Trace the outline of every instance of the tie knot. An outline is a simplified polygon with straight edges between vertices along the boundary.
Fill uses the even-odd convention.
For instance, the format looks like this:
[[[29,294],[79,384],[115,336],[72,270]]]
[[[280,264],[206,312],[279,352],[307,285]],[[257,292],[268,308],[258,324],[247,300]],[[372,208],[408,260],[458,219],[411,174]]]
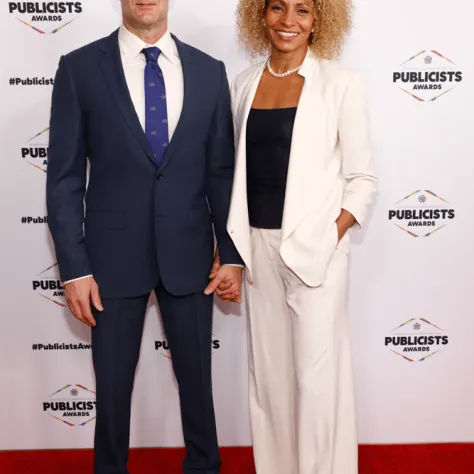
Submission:
[[[157,47],[147,47],[149,48],[144,48],[142,51],[146,58],[147,62],[149,62],[156,63],[161,52],[161,50]]]

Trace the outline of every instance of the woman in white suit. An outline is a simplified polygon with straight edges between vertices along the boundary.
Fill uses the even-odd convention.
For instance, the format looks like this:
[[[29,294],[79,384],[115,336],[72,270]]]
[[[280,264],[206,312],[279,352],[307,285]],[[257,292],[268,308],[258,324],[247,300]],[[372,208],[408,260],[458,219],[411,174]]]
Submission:
[[[251,421],[257,474],[357,474],[357,445],[353,378],[346,307],[349,237],[348,229],[362,225],[377,182],[372,169],[368,119],[360,77],[331,60],[339,54],[350,23],[350,7],[346,0],[240,0],[238,10],[239,34],[251,54],[269,53],[269,59],[241,73],[233,83],[232,96],[237,148],[235,176],[228,230],[246,265],[246,289],[249,319],[250,387]],[[231,300],[240,296],[220,287],[221,298]]]

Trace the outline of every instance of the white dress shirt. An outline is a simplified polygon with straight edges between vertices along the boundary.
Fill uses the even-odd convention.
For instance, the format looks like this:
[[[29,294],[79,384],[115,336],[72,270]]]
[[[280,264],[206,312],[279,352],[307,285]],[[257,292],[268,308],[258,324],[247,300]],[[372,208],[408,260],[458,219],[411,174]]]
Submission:
[[[145,132],[145,96],[144,77],[146,62],[145,56],[141,51],[145,48],[154,46],[159,48],[161,52],[158,59],[158,64],[163,74],[165,83],[169,134],[170,142],[175,131],[182,111],[184,98],[184,79],[182,66],[176,44],[168,30],[155,44],[149,45],[131,32],[122,24],[118,34],[120,53],[126,81],[133,104],[142,128]],[[64,284],[92,276],[88,275],[64,282]]]
[[[163,74],[165,83],[169,134],[170,141],[176,129],[182,111],[184,95],[184,83],[182,66],[176,45],[169,31],[164,34],[157,43],[151,45],[147,44],[128,30],[122,24],[120,28],[118,37],[122,63],[127,84],[137,116],[145,132],[145,99],[144,76],[146,61],[145,55],[141,52],[144,48],[156,46],[161,50],[158,60],[158,64]]]

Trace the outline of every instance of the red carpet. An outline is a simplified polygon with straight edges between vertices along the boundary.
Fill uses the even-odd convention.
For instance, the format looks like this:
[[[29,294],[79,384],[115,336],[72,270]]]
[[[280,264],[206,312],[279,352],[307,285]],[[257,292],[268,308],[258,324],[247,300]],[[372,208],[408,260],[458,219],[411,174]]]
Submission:
[[[365,445],[360,447],[360,467],[359,474],[474,474],[474,444],[438,444],[436,445],[411,445],[369,446]],[[88,450],[69,450],[67,451],[24,451],[0,452],[0,474],[92,474],[92,452]],[[183,449],[133,449],[131,455],[129,466],[131,474],[181,474],[180,465],[183,455]],[[222,448],[221,453],[223,461],[222,474],[255,474],[252,457],[251,448]]]

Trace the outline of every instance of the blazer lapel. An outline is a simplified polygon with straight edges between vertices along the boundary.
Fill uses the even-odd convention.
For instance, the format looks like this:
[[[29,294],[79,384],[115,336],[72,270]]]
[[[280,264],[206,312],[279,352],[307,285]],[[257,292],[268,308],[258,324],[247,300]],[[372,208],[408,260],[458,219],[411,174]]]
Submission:
[[[238,231],[235,229],[244,229],[248,230],[249,222],[247,202],[246,157],[246,144],[247,126],[248,118],[264,68],[264,64],[261,68],[257,68],[249,77],[245,83],[238,92],[238,96],[233,98],[235,103],[233,104],[235,117],[236,127],[235,131],[237,144],[236,153],[236,158],[234,174],[234,185],[233,198],[231,202],[229,225],[234,233]]]
[[[244,86],[242,95],[236,109],[236,115],[238,120],[236,124],[237,126],[237,130],[241,138],[246,139],[246,129],[248,118],[260,81],[266,66],[266,63],[262,63],[261,67],[256,67],[255,71],[251,74],[247,80],[247,84]]]
[[[234,181],[232,197],[227,228],[237,249],[244,261],[249,271],[247,277],[251,282],[252,278],[252,256],[250,236],[250,230],[247,199],[246,158],[246,144],[247,126],[248,118],[265,65],[262,65],[253,72],[239,88],[233,100],[233,105],[235,121],[236,146],[236,158],[234,176]]]
[[[135,137],[152,162],[155,163],[152,150],[141,125],[128,89],[121,59],[118,38],[118,29],[110,35],[102,48],[103,56],[101,63],[102,69],[110,88],[115,101],[124,119]]]
[[[327,144],[327,138],[325,118],[327,110],[318,78],[319,72],[319,64],[310,51],[305,68],[299,72],[305,76],[305,81],[299,102],[294,125],[288,172],[281,238],[282,242],[290,236],[308,213],[314,209],[314,192],[323,192],[324,183],[321,178],[323,174],[321,168],[322,162],[319,158],[324,155],[325,148]]]

